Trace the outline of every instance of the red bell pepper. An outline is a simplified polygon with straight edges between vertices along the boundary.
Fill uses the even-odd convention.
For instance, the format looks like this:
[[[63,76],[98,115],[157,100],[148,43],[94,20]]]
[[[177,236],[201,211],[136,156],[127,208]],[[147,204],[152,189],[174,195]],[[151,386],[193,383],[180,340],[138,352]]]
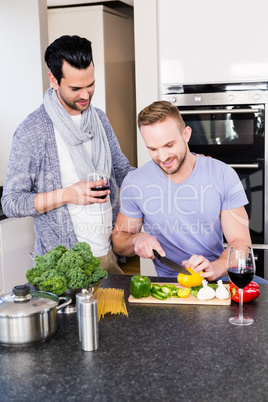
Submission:
[[[251,280],[250,284],[245,287],[243,291],[243,303],[249,302],[259,297],[260,293],[259,286],[256,282],[252,281]],[[239,292],[237,287],[230,281],[229,282],[230,289],[231,295],[231,299],[234,301],[239,303]]]

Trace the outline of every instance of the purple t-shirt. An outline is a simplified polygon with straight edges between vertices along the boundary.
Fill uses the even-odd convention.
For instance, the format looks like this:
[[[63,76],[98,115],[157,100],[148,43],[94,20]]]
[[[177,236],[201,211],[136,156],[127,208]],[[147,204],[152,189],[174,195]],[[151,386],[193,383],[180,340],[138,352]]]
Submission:
[[[156,237],[164,250],[167,257],[179,263],[190,258],[193,254],[202,255],[210,261],[217,259],[223,251],[223,236],[220,219],[221,210],[233,209],[246,205],[248,201],[241,182],[237,174],[232,168],[218,160],[197,155],[196,164],[190,176],[180,184],[175,183],[166,176],[155,162],[151,161],[127,175],[123,182],[120,193],[121,205],[120,210],[123,215],[133,218],[143,218],[143,225],[144,231]],[[166,266],[155,259],[154,264],[158,276],[171,277],[177,277],[177,272]]]

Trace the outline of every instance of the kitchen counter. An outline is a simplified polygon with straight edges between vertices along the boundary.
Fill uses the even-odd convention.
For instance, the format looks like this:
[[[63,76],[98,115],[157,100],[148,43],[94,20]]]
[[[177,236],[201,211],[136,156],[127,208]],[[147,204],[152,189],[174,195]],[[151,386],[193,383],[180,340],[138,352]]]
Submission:
[[[40,344],[18,349],[0,346],[0,389],[2,402],[21,401],[76,401],[80,400],[101,401],[181,401],[259,401],[263,402],[268,400],[268,314],[268,285],[260,284],[261,295],[257,300],[244,304],[244,312],[256,320],[253,325],[246,327],[239,327],[229,324],[228,318],[238,313],[238,304],[233,302],[230,306],[162,305],[126,304],[129,316],[119,315],[107,315],[99,321],[99,350],[92,352],[82,352],[78,338],[76,314],[58,314],[58,329],[52,338]],[[126,301],[129,295],[129,287],[130,275],[111,275],[101,283],[102,287],[124,288]],[[162,278],[150,278],[159,282]]]

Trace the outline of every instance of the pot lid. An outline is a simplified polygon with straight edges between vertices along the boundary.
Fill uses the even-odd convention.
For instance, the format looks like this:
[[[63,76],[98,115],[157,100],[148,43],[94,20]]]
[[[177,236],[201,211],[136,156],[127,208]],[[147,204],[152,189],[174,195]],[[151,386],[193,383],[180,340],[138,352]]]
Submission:
[[[11,293],[0,296],[0,317],[23,317],[46,312],[53,308],[57,306],[59,302],[59,298],[54,294],[48,292],[36,291],[30,291],[30,287],[26,285],[18,285],[13,288]]]

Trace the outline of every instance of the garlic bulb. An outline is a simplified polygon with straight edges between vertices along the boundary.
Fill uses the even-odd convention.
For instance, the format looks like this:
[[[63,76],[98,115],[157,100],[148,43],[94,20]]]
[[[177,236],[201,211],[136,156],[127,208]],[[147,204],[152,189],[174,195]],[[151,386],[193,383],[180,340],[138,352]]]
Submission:
[[[197,298],[202,301],[212,299],[215,297],[215,290],[210,287],[206,285],[208,285],[208,281],[204,279],[202,282],[203,287],[199,290],[197,294]]]
[[[221,299],[219,300],[223,300],[229,298],[229,293],[226,287],[223,285],[222,280],[218,280],[217,283],[218,284],[218,288],[216,290],[216,298]]]

